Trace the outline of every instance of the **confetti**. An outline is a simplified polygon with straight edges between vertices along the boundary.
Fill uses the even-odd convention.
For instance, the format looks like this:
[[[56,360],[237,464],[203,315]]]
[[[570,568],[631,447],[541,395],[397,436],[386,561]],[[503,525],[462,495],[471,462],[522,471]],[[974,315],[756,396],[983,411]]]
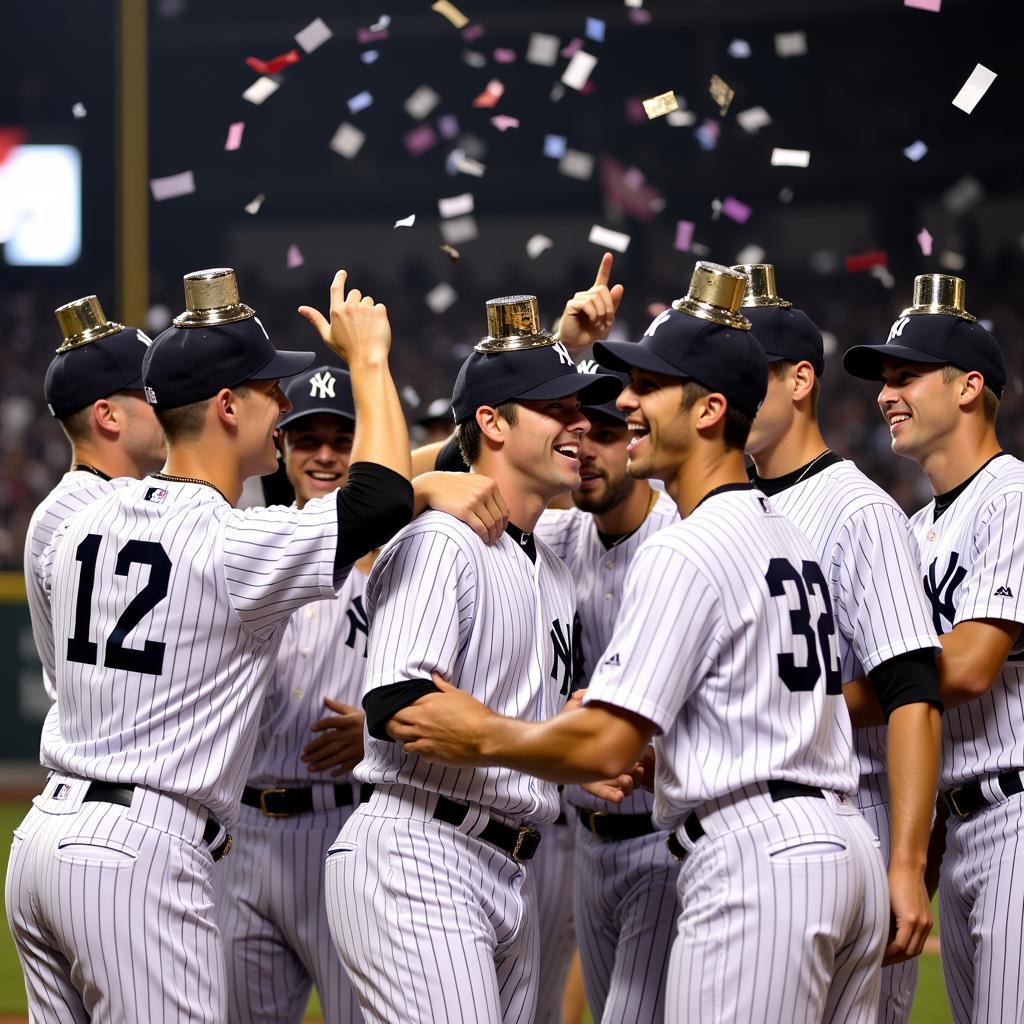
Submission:
[[[561,57],[568,59],[575,55],[575,53],[582,49],[585,41],[579,37],[575,37],[561,49],[560,54]]]
[[[643,0],[625,0],[625,6],[629,8],[635,9],[642,8],[643,4]]]
[[[257,214],[266,198],[265,194],[260,193],[249,202],[246,204],[244,208],[247,213],[251,215]]]
[[[293,64],[299,62],[300,56],[297,50],[293,49],[285,53],[266,61],[250,56],[246,57],[245,62],[248,67],[258,74],[268,76],[276,74]]]
[[[494,79],[489,82],[483,91],[474,99],[472,105],[476,108],[493,108],[501,98],[505,90],[503,83],[500,80]]]
[[[560,44],[559,37],[544,33],[535,33],[530,34],[525,59],[528,63],[543,66],[552,66],[557,62]]]
[[[408,404],[414,408],[418,408],[422,402],[418,392],[410,385],[406,385],[401,388],[399,393],[402,398]]]
[[[373,96],[367,89],[348,99],[347,103],[350,113],[355,114],[371,106],[373,102]]]
[[[360,60],[365,64],[372,64],[379,58],[379,51],[372,49],[371,50],[363,51],[360,56]]]
[[[437,124],[439,132],[444,139],[449,140],[456,138],[460,131],[459,123],[456,117],[450,113],[439,117]]]
[[[922,228],[920,232],[917,234],[916,239],[923,255],[928,256],[932,255],[933,242],[933,238],[926,228]]]
[[[588,241],[601,247],[622,253],[627,250],[631,239],[628,234],[608,229],[598,225],[593,225],[590,230]]]
[[[709,90],[712,99],[718,104],[720,113],[723,117],[727,112],[730,105],[735,95],[735,91],[722,79],[717,74],[713,74],[710,79]]]
[[[840,263],[838,255],[830,250],[824,249],[815,251],[810,258],[810,265],[815,272],[821,275],[827,275],[833,273],[838,270]]]
[[[692,243],[696,223],[684,220],[677,221],[674,248],[679,251],[688,251]]]
[[[501,114],[493,116],[490,120],[493,126],[503,133],[509,129],[520,127],[520,123],[519,119],[508,115]]]
[[[641,101],[647,118],[651,120],[677,110],[679,106],[674,91],[669,91]]]
[[[969,174],[960,179],[943,194],[942,201],[945,208],[955,215],[962,215],[978,203],[984,197],[984,191],[980,182]]]
[[[753,134],[772,123],[772,119],[765,109],[761,106],[757,106],[737,113],[736,118],[742,129],[748,133]]]
[[[400,227],[410,227],[414,226],[416,218],[416,214],[410,214],[410,215],[395,222],[394,227],[396,229]]]
[[[464,193],[456,196],[441,198],[437,201],[439,213],[442,218],[452,218],[472,213],[474,209],[474,196],[470,193]]]
[[[594,157],[588,153],[567,148],[559,163],[559,172],[566,176],[585,181],[591,179],[594,163]]]
[[[288,269],[294,269],[304,264],[304,258],[297,244],[291,244],[287,251],[286,261]]]
[[[810,156],[810,151],[789,149],[776,147],[772,150],[771,161],[771,166],[805,167],[809,166]]]
[[[493,51],[493,58],[498,63],[507,64],[514,63],[517,59],[517,55],[514,50],[502,48],[498,48]]]
[[[963,270],[966,265],[966,260],[964,256],[958,253],[948,250],[941,253],[938,258],[939,263],[944,269],[956,272]]]
[[[485,27],[481,24],[477,23],[469,26],[463,30],[462,37],[465,41],[469,42],[477,39],[485,35]]]
[[[895,284],[895,279],[886,266],[880,264],[871,267],[869,271],[870,276],[878,281],[887,289],[892,289]]]
[[[731,196],[727,196],[721,206],[721,211],[725,216],[734,221],[741,224],[746,223],[752,213],[752,208]]]
[[[936,13],[940,12],[941,4],[942,0],[904,0],[904,6]]]
[[[421,85],[404,102],[403,107],[407,114],[415,120],[421,121],[429,115],[440,101],[441,97],[429,86]]]
[[[463,54],[463,60],[469,66],[475,68],[481,68],[487,65],[487,58],[481,53],[471,50],[466,50]]]
[[[75,119],[80,119],[86,117],[87,113],[85,105],[80,102],[76,102],[72,108],[72,113]]]
[[[358,44],[363,45],[373,42],[382,41],[389,38],[389,32],[387,29],[375,30],[371,28],[359,28],[356,34]]]
[[[774,37],[775,52],[778,57],[785,58],[804,55],[807,53],[807,45],[806,36],[803,31],[794,31],[796,32],[777,33]]]
[[[573,55],[560,80],[563,84],[577,90],[582,90],[597,63],[597,58],[585,51],[581,50],[573,54]]]
[[[151,179],[149,183],[154,201],[160,201],[194,193],[196,189],[192,170],[189,170],[181,173],[165,177]]]
[[[370,31],[380,31],[387,28],[390,24],[391,20],[389,15],[385,14],[380,17],[377,23],[370,26]]]
[[[780,201],[785,204],[789,204],[794,197],[794,192],[792,188],[789,187],[785,187],[780,190],[778,197]]]
[[[917,140],[903,150],[904,155],[913,162],[916,162],[923,158],[928,152],[928,146],[921,140]]]
[[[256,105],[260,105],[270,96],[278,90],[279,84],[268,76],[259,78],[243,92],[242,97],[245,100]]]
[[[441,314],[453,305],[457,300],[457,294],[452,286],[446,282],[442,282],[429,291],[424,299],[431,311],[437,314]]]
[[[712,213],[712,220],[717,222],[720,218],[722,207],[722,201],[716,197],[711,201]]]
[[[695,135],[700,146],[706,151],[710,151],[716,148],[721,129],[719,121],[705,120],[699,127],[695,129]]]
[[[457,8],[448,0],[436,0],[438,1],[431,5],[431,9],[446,18],[455,28],[460,29],[464,28],[468,23],[469,19]]]
[[[649,12],[644,9],[637,9],[629,11],[629,19],[632,24],[639,26],[649,24],[653,18]]]
[[[363,146],[366,137],[364,132],[347,122],[343,122],[336,131],[329,144],[331,150],[348,159],[354,158]]]
[[[978,63],[952,102],[954,106],[970,114],[995,80],[998,74]]]
[[[241,144],[245,126],[245,122],[236,122],[230,124],[224,148],[227,151],[234,151],[239,149]]]
[[[871,269],[876,266],[887,266],[887,253],[881,250],[847,256],[844,261],[847,272],[858,272]]]
[[[544,156],[556,159],[560,159],[565,155],[567,141],[565,136],[549,134],[545,135],[543,149]]]
[[[678,109],[671,112],[666,116],[666,123],[673,127],[693,126],[696,122],[696,115],[693,111],[689,110]]]
[[[622,181],[631,190],[639,190],[644,184],[646,180],[645,176],[639,168],[631,167],[622,174]]]
[[[461,173],[482,178],[486,170],[485,165],[468,156],[461,149],[457,149],[450,155],[447,167],[450,173]]]
[[[710,255],[710,248],[706,245],[694,242],[691,246],[690,251],[701,259]]]
[[[587,17],[585,25],[585,36],[595,42],[604,42],[605,38],[606,24],[604,20],[592,17]]]
[[[555,83],[552,87],[550,94],[550,100],[553,102],[557,102],[561,100],[565,93],[565,86],[560,83]]]
[[[460,251],[451,245],[446,244],[439,246],[440,250],[448,256],[452,263],[457,263],[460,258]]]
[[[735,263],[740,264],[755,264],[763,262],[767,252],[761,247],[755,244],[749,244],[739,251],[735,259]]]
[[[430,125],[420,125],[405,135],[402,139],[407,150],[411,155],[418,156],[433,147],[438,141],[436,133]]]
[[[542,234],[535,234],[527,241],[526,248],[529,258],[534,259],[553,246],[553,241],[548,237]]]
[[[333,34],[322,18],[318,17],[294,36],[295,40],[306,53],[312,52],[332,38]]]
[[[750,57],[752,52],[749,43],[745,40],[737,38],[731,41],[727,51],[730,56],[737,59],[745,59]]]

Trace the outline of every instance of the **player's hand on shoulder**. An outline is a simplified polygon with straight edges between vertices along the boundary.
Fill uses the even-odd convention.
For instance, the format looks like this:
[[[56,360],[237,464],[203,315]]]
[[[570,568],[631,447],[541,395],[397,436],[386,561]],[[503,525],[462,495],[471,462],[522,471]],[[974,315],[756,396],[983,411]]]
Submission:
[[[451,515],[466,524],[487,544],[497,543],[508,522],[509,510],[496,483],[488,477],[476,473],[429,472],[416,477],[413,481],[416,509],[421,511],[428,507]]]
[[[917,956],[922,952],[933,925],[931,907],[922,871],[890,864],[888,875],[892,921],[889,940],[883,955],[883,966],[896,964]]]
[[[304,747],[301,758],[310,773],[318,773],[332,769],[331,776],[336,777],[349,771],[362,759],[364,751],[364,730],[365,716],[361,710],[325,696],[324,704],[332,713],[321,718],[311,726],[311,731],[318,735]]]
[[[609,287],[613,258],[611,252],[606,252],[603,256],[593,285],[588,289],[578,292],[567,302],[556,331],[557,337],[571,353],[582,351],[594,342],[607,338],[623,296],[625,286],[618,284]]]
[[[301,306],[298,311],[316,329],[325,345],[349,364],[386,362],[391,342],[391,329],[385,306],[354,288],[347,291],[347,271],[339,269],[331,285],[330,314],[329,321],[315,307]]]

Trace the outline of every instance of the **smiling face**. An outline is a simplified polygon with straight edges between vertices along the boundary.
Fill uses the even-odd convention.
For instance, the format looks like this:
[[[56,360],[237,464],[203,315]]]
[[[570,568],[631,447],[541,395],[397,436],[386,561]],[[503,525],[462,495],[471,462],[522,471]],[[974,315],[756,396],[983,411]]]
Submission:
[[[688,413],[683,407],[685,381],[681,378],[633,368],[630,372],[630,383],[616,401],[617,407],[626,414],[626,423],[630,438],[627,448],[629,474],[634,478],[672,480],[693,443]]]
[[[274,443],[274,437],[277,421],[293,407],[281,388],[279,380],[249,380],[241,394],[236,394],[236,400],[239,406],[238,429],[242,475],[246,477],[273,473],[277,465],[277,450]]]
[[[298,507],[302,508],[311,499],[321,497],[346,484],[355,426],[350,419],[329,413],[316,413],[295,420],[282,430],[282,446],[286,474],[295,492]]]
[[[517,400],[518,413],[515,425],[508,430],[503,448],[504,458],[519,474],[535,483],[535,492],[550,497],[579,488],[581,482],[579,452],[582,438],[590,426],[589,420],[582,414],[578,395],[574,394],[564,398],[548,400]]]
[[[890,429],[892,452],[919,462],[952,434],[960,420],[960,383],[957,377],[947,382],[944,378],[943,367],[932,363],[913,363],[886,358],[883,362],[882,376],[884,383],[878,397],[878,405]]]
[[[596,412],[590,414],[591,430],[583,437],[579,453],[581,484],[572,494],[573,502],[580,510],[601,515],[617,507],[629,497],[637,485],[636,479],[627,472],[629,433],[628,427],[620,421]]]

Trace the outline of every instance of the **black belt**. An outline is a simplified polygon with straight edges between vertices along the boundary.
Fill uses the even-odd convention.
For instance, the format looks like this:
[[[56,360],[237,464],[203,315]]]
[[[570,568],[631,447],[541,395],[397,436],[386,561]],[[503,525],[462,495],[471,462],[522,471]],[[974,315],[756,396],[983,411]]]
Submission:
[[[796,797],[806,797],[824,799],[824,792],[819,788],[793,782],[772,780],[767,783],[768,793],[774,803]],[[696,814],[692,812],[685,820],[682,827],[691,843],[695,843],[706,834]],[[683,860],[688,852],[673,831],[667,837],[666,844],[671,854],[678,860]]]
[[[944,794],[944,799],[950,812],[961,819],[992,804],[982,791],[983,778],[977,778]],[[1021,777],[1022,770],[1015,769],[1002,772],[993,777],[1004,795],[1008,798],[1024,792],[1024,782]]]
[[[658,831],[649,813],[633,814],[613,814],[606,812],[577,808],[579,820],[597,838],[607,842],[626,840],[652,834]]]
[[[476,837],[494,845],[517,861],[525,861],[531,859],[535,854],[542,838],[536,829],[526,826],[518,827],[509,825],[492,818],[481,832],[476,833]],[[469,806],[439,795],[433,813],[433,818],[458,827],[463,823],[469,811]]]
[[[262,789],[246,785],[241,798],[242,804],[260,809],[267,817],[284,818],[297,814],[314,811],[313,787],[292,788],[274,787]],[[333,784],[333,793],[336,807],[345,807],[354,805],[354,792],[351,784],[346,782]],[[361,786],[360,803],[369,798],[361,792],[369,787]]]
[[[135,786],[117,784],[99,781],[92,781],[82,798],[83,802],[106,802],[128,807],[132,805]],[[211,812],[208,816],[202,837],[214,862],[218,861],[230,852],[233,842],[232,836],[226,832],[223,840],[215,846],[210,845],[222,830],[222,825]]]

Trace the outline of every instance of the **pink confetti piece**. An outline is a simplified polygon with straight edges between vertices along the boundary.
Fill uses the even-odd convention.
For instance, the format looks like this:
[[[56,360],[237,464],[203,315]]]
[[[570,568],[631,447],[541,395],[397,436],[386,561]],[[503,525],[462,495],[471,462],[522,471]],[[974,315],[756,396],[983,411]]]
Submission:
[[[627,121],[634,124],[642,123],[648,120],[642,100],[638,97],[629,97],[625,103],[625,113]]]
[[[692,243],[696,223],[684,220],[681,220],[677,222],[674,246],[676,250],[685,252],[689,250]]]
[[[481,37],[485,34],[485,27],[478,23],[467,26],[462,32],[462,38],[467,42],[471,42]]]
[[[456,138],[459,134],[460,130],[459,124],[457,118],[451,114],[447,114],[440,117],[437,122],[439,132],[444,139],[449,140]]]
[[[645,9],[642,8],[629,10],[629,19],[632,24],[640,26],[650,24],[652,20],[652,15]]]
[[[752,213],[752,208],[746,204],[731,196],[727,196],[722,203],[721,212],[732,220],[741,224],[746,223]]]
[[[624,172],[622,176],[622,180],[628,188],[635,190],[640,189],[644,184],[646,180],[645,176],[641,170],[635,167],[631,167]]]
[[[476,108],[493,108],[498,102],[506,89],[500,80],[494,79],[489,82],[484,90],[473,101],[472,106]]]
[[[515,50],[510,49],[498,48],[493,51],[493,58],[497,63],[506,64],[514,63],[517,59],[517,54]]]
[[[430,125],[421,125],[404,135],[403,141],[407,150],[411,155],[418,156],[425,152],[437,144],[438,140],[436,133]]]
[[[500,131],[504,132],[509,129],[519,127],[520,123],[518,118],[507,115],[499,114],[490,119],[492,124]]]
[[[234,151],[239,149],[241,144],[245,126],[245,122],[236,122],[230,124],[224,148],[227,151]]]
[[[584,43],[583,39],[575,37],[559,52],[563,58],[570,58],[583,47]]]
[[[926,228],[922,228],[916,237],[918,243],[923,255],[928,256],[932,255],[933,245],[933,238]]]
[[[360,45],[364,45],[371,42],[386,40],[389,36],[389,31],[387,28],[375,31],[370,28],[361,28],[357,30],[357,39]]]
[[[292,269],[302,266],[304,263],[304,258],[297,244],[291,244],[288,249],[287,254],[287,268]]]
[[[907,7],[938,13],[940,12],[941,4],[942,0],[904,0],[904,6]]]

